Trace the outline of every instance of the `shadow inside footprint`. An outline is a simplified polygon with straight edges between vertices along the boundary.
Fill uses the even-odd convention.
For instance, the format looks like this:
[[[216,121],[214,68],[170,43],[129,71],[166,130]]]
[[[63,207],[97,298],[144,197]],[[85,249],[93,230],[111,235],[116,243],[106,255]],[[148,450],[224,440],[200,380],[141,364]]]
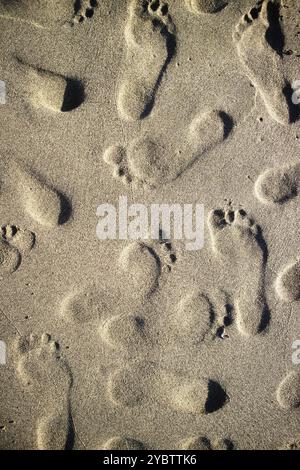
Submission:
[[[79,12],[81,8],[81,0],[75,0],[74,5],[74,13],[76,16]]]
[[[298,121],[300,117],[300,109],[299,105],[293,103],[292,98],[292,96],[295,90],[292,87],[290,83],[287,83],[283,90],[283,95],[285,96],[287,104],[288,104],[290,121],[292,123],[294,123]]]
[[[258,333],[262,333],[268,326],[270,322],[271,318],[271,314],[268,306],[265,301],[265,303],[264,308],[263,308],[261,320],[260,324],[258,328]]]
[[[66,443],[65,448],[65,450],[72,450],[74,446],[75,438],[75,431],[73,421],[71,414],[70,412],[69,414],[69,425]]]
[[[219,115],[223,122],[224,128],[224,141],[228,137],[232,130],[234,125],[234,121],[233,120],[226,112],[220,110]]]
[[[228,2],[223,3],[225,4],[221,4],[215,8],[214,13],[218,13],[220,12],[228,6]]]
[[[282,57],[284,48],[285,41],[280,22],[280,11],[281,5],[278,3],[268,2],[267,11],[268,18],[269,22],[269,27],[266,33],[266,39],[270,46]]]
[[[141,115],[141,119],[143,119],[149,115],[154,105],[156,94],[157,92],[164,74],[173,57],[176,53],[177,43],[175,34],[171,33],[168,29],[166,25],[162,25],[159,20],[153,20],[153,28],[160,28],[160,34],[165,38],[167,51],[167,57],[163,66],[160,72],[154,87],[153,91],[150,96]]]
[[[208,394],[207,399],[205,405],[205,412],[208,413],[212,413],[218,410],[224,406],[229,400],[229,398],[225,391],[221,386],[220,384],[212,380],[208,380]]]
[[[68,112],[73,110],[80,106],[84,102],[85,98],[85,94],[84,87],[81,81],[74,79],[67,78],[67,84],[65,92],[62,106],[61,111],[64,112]]]
[[[72,207],[70,202],[67,198],[66,196],[61,193],[58,195],[60,196],[61,204],[61,211],[59,216],[58,223],[59,225],[63,225],[65,223],[70,219],[72,212]]]
[[[268,257],[268,249],[267,244],[263,236],[262,230],[260,226],[258,224],[257,226],[257,230],[256,239],[261,250],[263,254],[263,264],[266,265]]]

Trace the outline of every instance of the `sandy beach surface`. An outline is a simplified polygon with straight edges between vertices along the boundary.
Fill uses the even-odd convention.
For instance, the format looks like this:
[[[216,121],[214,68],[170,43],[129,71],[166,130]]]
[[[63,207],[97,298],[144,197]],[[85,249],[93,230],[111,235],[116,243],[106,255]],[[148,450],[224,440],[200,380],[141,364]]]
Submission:
[[[0,449],[170,449],[205,450],[226,449],[300,449],[300,312],[299,205],[300,171],[300,17],[298,0],[97,0],[0,0]],[[143,240],[121,237],[103,240],[96,231],[104,203],[119,209],[119,201],[126,196],[128,205],[138,204],[150,210],[155,204],[204,205],[204,243],[202,249],[187,249],[186,239],[174,236]]]

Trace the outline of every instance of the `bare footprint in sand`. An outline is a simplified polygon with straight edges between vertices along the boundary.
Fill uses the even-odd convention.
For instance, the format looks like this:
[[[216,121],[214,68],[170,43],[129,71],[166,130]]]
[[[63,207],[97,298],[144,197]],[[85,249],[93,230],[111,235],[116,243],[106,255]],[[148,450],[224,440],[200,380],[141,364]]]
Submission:
[[[63,25],[71,21],[74,11],[74,0],[29,0],[0,0],[0,17],[12,20],[23,21],[31,24],[37,27],[46,28],[46,29]]]
[[[286,266],[279,274],[276,280],[275,285],[275,289],[277,294],[280,299],[286,302],[292,302],[300,300],[300,261],[298,260]]]
[[[75,289],[63,299],[61,306],[61,313],[67,319],[78,324],[89,323],[96,327],[100,338],[111,349],[132,355],[136,357],[148,352],[157,342],[158,333],[151,316],[148,315],[147,308],[143,302],[151,296],[159,286],[160,280],[165,271],[169,272],[175,261],[172,246],[167,243],[157,242],[156,249],[141,242],[133,242],[123,249],[117,261],[118,267],[118,274],[116,278],[117,285],[115,289],[103,290],[96,285],[92,285],[79,289]],[[121,291],[123,286],[126,291]]]
[[[290,99],[287,95],[289,90],[289,86],[284,77],[282,65],[282,58],[284,39],[280,24],[280,2],[276,0],[262,0],[246,14],[243,16],[234,33],[234,40],[239,58],[245,70],[246,74],[256,88],[263,100],[269,115],[277,122],[284,125],[290,123],[292,119],[290,111],[291,107]]]
[[[8,243],[0,235],[0,279],[13,272],[19,267],[21,261],[21,257],[19,251]]]
[[[216,13],[222,10],[227,6],[228,2],[229,1],[221,0],[185,0],[186,5],[188,10],[192,13],[196,14],[197,15],[205,14],[210,13],[208,14]]]
[[[3,225],[0,229],[0,278],[6,274],[9,274],[15,271],[21,263],[23,257],[27,256],[33,247],[35,242],[35,235],[28,230],[19,228],[13,225],[7,224],[9,225]]]
[[[208,295],[202,293],[197,291],[191,291],[184,296],[172,312],[169,319],[169,325],[180,339],[187,341],[189,344],[194,343],[198,347],[202,342],[211,341],[216,338],[228,339],[227,328],[232,322],[230,307],[225,298],[221,300],[224,302],[222,306],[217,308],[212,302]],[[176,341],[178,340],[177,336]]]
[[[205,450],[209,451],[216,450],[234,450],[234,444],[230,439],[224,438],[212,441],[206,436],[202,436],[200,437],[191,437],[179,443],[179,448],[183,450]]]
[[[155,292],[158,287],[162,276],[170,271],[174,265],[177,259],[175,252],[171,244],[166,241],[160,240],[158,242],[153,241],[149,244],[145,242],[139,241],[131,243],[121,252],[118,263],[121,269],[120,275],[126,282],[130,289],[139,294],[141,298],[148,297]]]
[[[176,155],[172,155],[173,150],[168,148],[168,142],[160,142],[147,135],[137,138],[130,143],[127,149],[118,145],[114,145],[106,149],[103,155],[103,160],[112,168],[114,177],[119,178],[125,184],[133,184],[137,186],[142,186],[146,185],[154,188],[167,182],[175,180],[179,176],[196,161],[201,157],[226,139],[229,135],[233,126],[233,121],[225,112],[213,110],[196,115],[190,124],[187,133],[187,139],[188,143],[185,151],[178,151]]]
[[[0,236],[8,243],[17,248],[22,255],[26,255],[30,252],[33,247],[35,243],[35,235],[31,231],[14,226],[16,225],[7,224],[2,226],[0,230]]]
[[[262,173],[258,178],[255,184],[255,195],[263,204],[282,204],[297,196],[300,184],[300,164],[293,164],[295,165],[290,165],[269,169]]]
[[[264,288],[265,267],[267,252],[260,230],[253,221],[249,218],[244,210],[233,211],[231,210],[225,212],[221,209],[211,211],[208,221],[211,237],[213,250],[222,262],[226,263],[238,270],[241,283],[236,306],[237,310],[236,320],[239,331],[246,336],[250,336],[259,333],[266,327],[268,320],[268,310],[265,297]]]
[[[282,380],[277,389],[276,394],[277,400],[280,406],[281,407],[287,410],[292,410],[298,408],[300,405],[300,373],[297,371],[292,371]]]
[[[11,182],[12,190],[17,193],[20,202],[23,206],[25,211],[29,214],[31,218],[40,224],[49,227],[55,227],[64,223],[68,220],[71,210],[69,203],[65,197],[60,193],[59,193],[39,176],[35,174],[23,165],[16,162],[12,165],[11,172]]]
[[[80,289],[75,289],[64,298],[61,305],[61,314],[66,318],[73,322],[80,324],[87,323],[98,323],[99,326],[102,319],[102,321],[111,316],[113,305],[113,297],[109,296],[106,292],[95,285],[91,285]]]
[[[202,377],[196,379],[164,371],[160,369],[159,364],[152,362],[143,361],[136,363],[131,363],[113,372],[108,382],[108,394],[112,403],[116,406],[121,407],[127,407],[131,408],[147,402],[157,401],[163,405],[167,406],[180,413],[209,414],[215,412],[220,409],[229,401],[229,397],[226,392],[225,388],[216,381],[210,378]]]
[[[114,371],[111,375],[108,381],[107,388],[108,397],[110,398],[111,403],[118,407],[132,408],[141,404],[152,396],[153,382],[154,384],[156,369],[155,364],[147,362],[143,362],[139,363],[130,363]]]
[[[57,343],[51,340],[50,335],[44,333],[40,338],[31,334],[29,338],[21,338],[18,344],[17,352],[18,356],[17,371],[21,381],[28,392],[31,393],[35,401],[40,417],[37,424],[36,433],[36,441],[38,449],[47,450],[60,450],[71,448],[73,443],[73,429],[70,402],[70,392],[72,384],[72,376],[69,368],[66,362],[61,358]],[[36,400],[37,395],[40,398]]]
[[[33,107],[37,109],[44,109],[53,112],[69,112],[79,107],[85,101],[85,95],[83,83],[79,80],[75,78],[66,77],[46,70],[29,65],[19,58],[16,58],[16,69],[18,73],[20,89],[25,101],[29,103]]]
[[[157,393],[162,403],[166,404],[176,411],[179,412],[197,414],[209,414],[217,411],[223,407],[230,400],[224,387],[218,382],[210,378],[203,377],[197,378],[191,378],[167,372],[162,372],[157,381],[158,388]]]
[[[129,145],[128,149],[117,145],[113,145],[106,149],[103,155],[103,159],[112,169],[112,173],[115,178],[119,179],[125,184],[133,184],[137,186],[147,185],[150,187],[155,187],[162,183],[169,178],[170,171],[167,158],[163,148],[152,139],[146,136],[133,140]]]
[[[135,439],[129,437],[123,436],[118,436],[111,438],[101,445],[97,450],[145,450],[145,447],[143,443]]]
[[[153,332],[151,322],[142,314],[137,313],[135,314],[125,314],[115,315],[109,318],[100,325],[99,333],[106,345],[116,350],[134,354],[135,358],[143,352],[148,354],[154,344]]]
[[[174,26],[168,11],[168,4],[161,0],[130,0],[129,6],[127,23],[125,27],[126,56],[124,73],[121,79],[117,97],[117,106],[121,118],[127,121],[136,121],[145,117],[150,113],[154,104],[155,96],[165,71],[175,52],[176,46],[176,39]]]

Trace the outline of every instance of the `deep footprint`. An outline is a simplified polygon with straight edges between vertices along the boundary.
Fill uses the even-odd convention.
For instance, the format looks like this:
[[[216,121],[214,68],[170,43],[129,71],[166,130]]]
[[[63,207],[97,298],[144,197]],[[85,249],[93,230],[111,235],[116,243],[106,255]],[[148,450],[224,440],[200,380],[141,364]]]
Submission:
[[[234,40],[239,58],[244,68],[246,74],[261,96],[268,112],[272,119],[283,125],[289,124],[293,120],[292,113],[293,106],[291,104],[289,86],[284,77],[282,59],[284,36],[280,24],[280,7],[279,3],[272,0],[264,0],[259,2],[248,13],[243,16],[234,33]]]
[[[230,399],[222,385],[215,381],[209,378],[200,378],[197,380],[192,380],[186,377],[181,376],[168,373],[162,373],[159,381],[158,382],[161,401],[177,411],[180,412],[196,414],[209,414],[217,411],[223,407]]]
[[[17,191],[20,202],[23,206],[25,211],[29,214],[31,218],[40,224],[49,227],[55,227],[64,223],[69,219],[71,212],[71,207],[66,197],[57,191],[47,183],[39,176],[35,174],[23,165],[18,163],[12,164],[11,173],[11,178],[15,187],[12,188]]]
[[[79,107],[85,100],[84,84],[79,80],[73,77],[67,77],[40,68],[34,67],[26,63],[21,58],[16,58],[18,75],[19,75],[22,93],[25,101],[29,102],[35,109],[45,109],[54,112],[69,112]]]
[[[44,334],[40,337],[31,334],[29,338],[23,337],[19,340],[17,350],[18,357],[17,370],[21,381],[28,392],[34,397],[39,396],[37,406],[41,417],[37,423],[36,434],[37,448],[43,450],[62,450],[72,447],[74,435],[72,422],[70,402],[70,393],[73,379],[68,365],[61,357],[58,344],[51,339],[50,335]]]
[[[136,121],[144,118],[149,115],[153,107],[157,91],[167,67],[175,53],[176,47],[176,38],[174,26],[168,11],[168,4],[160,0],[131,0],[129,4],[127,23],[125,27],[126,56],[125,65],[125,70],[118,90],[117,103],[118,110],[121,118],[127,121]]]
[[[267,248],[261,234],[259,227],[249,218],[244,210],[233,211],[231,210],[225,211],[219,209],[211,212],[208,221],[211,237],[213,250],[220,261],[238,269],[239,275],[241,282],[236,306],[237,312],[236,320],[239,331],[246,336],[252,336],[264,330],[268,324],[269,318],[269,313],[265,297],[265,267],[267,255]]]

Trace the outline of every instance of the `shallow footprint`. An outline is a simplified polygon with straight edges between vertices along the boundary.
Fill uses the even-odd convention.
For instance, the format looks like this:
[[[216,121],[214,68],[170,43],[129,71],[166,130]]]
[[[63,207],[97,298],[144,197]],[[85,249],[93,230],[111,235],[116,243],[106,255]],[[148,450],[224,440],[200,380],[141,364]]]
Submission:
[[[131,0],[129,4],[127,23],[125,27],[126,56],[125,65],[125,70],[119,87],[117,99],[117,105],[120,117],[128,121],[136,121],[145,117],[151,112],[154,102],[156,93],[163,75],[175,52],[176,46],[176,38],[173,24],[168,11],[168,4],[161,0]]]
[[[182,298],[172,313],[169,321],[171,322],[172,326],[176,328],[177,333],[182,337],[184,337],[189,341],[196,342],[203,341],[208,336],[213,337],[212,330],[213,324],[215,320],[215,315],[213,307],[206,295],[196,292],[191,292]]]
[[[34,233],[26,229],[22,229],[10,224],[3,225],[0,229],[0,237],[8,243],[17,249],[18,249],[22,256],[27,255],[31,251],[34,246],[35,242],[35,237]]]
[[[17,371],[21,381],[26,389],[31,393],[37,404],[39,413],[43,417],[38,420],[36,432],[37,444],[38,449],[56,450],[65,449],[71,446],[73,431],[70,404],[70,391],[72,384],[72,376],[69,368],[66,362],[61,358],[58,345],[51,338],[49,334],[44,334],[40,337],[31,334],[29,338],[23,337],[19,340],[17,350],[18,357],[17,366]],[[38,395],[39,399],[37,403],[36,400]]]
[[[21,262],[21,256],[19,250],[7,243],[0,235],[0,279],[13,272],[18,268]]]
[[[11,178],[14,186],[13,189],[16,189],[19,197],[20,202],[23,206],[26,212],[37,222],[47,227],[54,227],[64,223],[70,217],[70,207],[67,199],[39,177],[29,170],[27,170],[22,164],[15,163],[12,168]]]
[[[299,372],[292,371],[281,381],[276,392],[277,401],[281,407],[287,410],[292,410],[300,406],[300,376]]]
[[[237,314],[236,319],[238,328],[241,333],[246,336],[250,336],[259,333],[267,326],[268,318],[268,311],[265,298],[264,287],[265,266],[266,258],[266,248],[259,229],[253,221],[249,218],[244,210],[233,211],[229,209],[226,213],[221,209],[217,209],[210,213],[208,221],[211,237],[213,250],[220,260],[238,268],[241,282],[239,295],[237,301]]]
[[[20,265],[22,261],[22,257],[27,256],[33,247],[35,242],[35,235],[28,230],[19,229],[19,228],[13,225],[7,224],[0,227],[0,278],[6,274],[9,274],[15,271]]]
[[[258,178],[255,184],[255,195],[262,203],[269,204],[282,204],[297,196],[300,182],[300,164],[295,164],[293,165],[283,166],[281,167],[269,169],[262,173]]]
[[[104,321],[100,328],[100,335],[107,345],[114,349],[121,350],[139,355],[142,350],[149,352],[149,348],[151,348],[153,343],[151,333],[150,335],[149,321],[139,314],[122,314],[120,315],[116,315]]]
[[[283,269],[279,274],[276,280],[275,284],[275,288],[278,295],[280,299],[286,302],[300,301],[300,261],[295,261],[294,263],[290,264]]]
[[[148,245],[145,242],[138,242],[133,242],[123,249],[119,258],[119,265],[122,271],[122,276],[126,275],[126,283],[132,286],[132,292],[136,295],[143,297],[147,297],[152,294],[158,288],[160,279],[164,272],[169,272],[176,261],[176,257],[169,243],[153,243]]]
[[[129,145],[127,149],[119,145],[114,145],[107,148],[103,155],[103,159],[113,170],[113,176],[120,179],[125,184],[133,184],[140,186],[158,187],[164,183],[174,180],[203,155],[225,140],[229,136],[234,124],[230,116],[222,111],[212,110],[207,112],[201,113],[195,116],[191,122],[188,129],[188,147],[176,155],[172,155],[172,150],[167,148],[164,142],[160,142],[146,135],[133,140]]]
[[[145,448],[144,444],[141,442],[129,437],[122,436],[119,436],[111,438],[104,443],[98,450],[144,450]]]
[[[114,371],[109,378],[107,388],[108,395],[111,401],[115,406],[122,407],[127,407],[131,408],[139,405],[151,397],[151,391],[153,386],[153,382],[155,378],[155,367],[152,363],[144,362],[136,364],[129,364]]]
[[[210,14],[219,12],[220,11],[227,6],[228,2],[229,1],[221,0],[185,0],[186,5],[188,9],[191,13],[198,15],[205,13],[210,13]]]
[[[180,339],[193,344],[198,348],[202,342],[211,341],[217,338],[223,339],[228,338],[228,329],[232,323],[232,306],[229,304],[227,294],[218,290],[218,299],[214,299],[214,304],[209,296],[198,291],[191,291],[182,298],[172,312],[168,321],[170,326],[177,334]],[[218,300],[217,305],[215,304],[215,300]],[[178,341],[177,337],[174,341]]]
[[[234,445],[231,440],[227,439],[220,439],[213,442],[208,438],[204,436],[202,437],[192,437],[185,440],[179,443],[179,448],[183,450],[210,450],[208,451],[217,450],[234,450]]]
[[[168,163],[168,158],[164,148],[159,145],[153,140],[146,136],[135,139],[129,144],[128,149],[117,145],[113,145],[106,149],[103,155],[103,160],[112,167],[114,178],[120,178],[124,184],[134,184],[138,186],[147,185],[151,187],[155,187],[167,180],[169,177],[170,171]]]
[[[95,285],[91,285],[80,289],[75,289],[67,295],[66,295],[61,304],[61,314],[67,319],[79,324],[84,323],[95,322],[100,324],[100,320],[103,320],[112,314],[113,300],[105,292]]]
[[[66,112],[71,111],[79,107],[84,102],[85,96],[83,83],[79,79],[62,76],[56,73],[32,66],[17,58],[17,70],[19,75],[21,91],[25,100],[31,104],[34,108],[41,109],[46,109],[53,112]]]
[[[7,19],[23,21],[32,24],[37,27],[48,28],[64,25],[71,20],[74,9],[74,0],[51,0],[53,1],[45,0],[34,1],[22,0],[0,0],[0,18],[2,17]]]
[[[234,35],[234,40],[239,58],[245,70],[246,74],[261,95],[269,115],[276,121],[281,124],[289,124],[291,120],[289,98],[287,98],[288,85],[284,77],[282,66],[282,58],[284,38],[280,25],[280,4],[271,0],[262,0],[246,14],[242,18],[236,28]]]

